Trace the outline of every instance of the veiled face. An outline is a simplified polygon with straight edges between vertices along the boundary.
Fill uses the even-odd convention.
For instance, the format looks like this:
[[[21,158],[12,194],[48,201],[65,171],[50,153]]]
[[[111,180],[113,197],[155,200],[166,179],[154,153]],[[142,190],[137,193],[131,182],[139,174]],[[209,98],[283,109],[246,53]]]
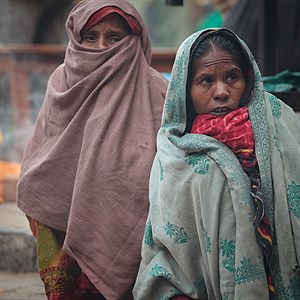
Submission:
[[[197,60],[195,60],[194,73],[192,78],[191,91],[191,96],[193,104],[197,114],[211,114],[217,116],[223,116],[238,108],[242,97],[246,88],[246,82],[242,73],[240,66],[231,54],[225,51],[219,49],[215,49]]]
[[[101,21],[90,29],[83,35],[81,44],[87,47],[92,48],[104,49],[120,41],[126,36],[130,34],[130,29],[126,22],[121,16],[116,13],[111,13],[103,18]]]

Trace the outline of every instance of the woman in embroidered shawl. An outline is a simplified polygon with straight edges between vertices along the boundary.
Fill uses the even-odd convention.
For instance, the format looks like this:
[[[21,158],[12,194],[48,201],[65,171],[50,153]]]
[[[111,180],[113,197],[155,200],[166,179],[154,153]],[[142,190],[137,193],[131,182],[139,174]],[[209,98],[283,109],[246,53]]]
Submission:
[[[150,208],[145,230],[140,268],[133,293],[136,300],[164,299],[300,299],[299,261],[300,257],[300,120],[293,110],[274,96],[264,91],[261,75],[248,47],[232,32],[226,29],[209,29],[192,35],[184,41],[177,53],[172,72],[164,108],[162,124],[158,134],[156,155],[150,177]]]
[[[66,28],[69,38],[64,63],[56,69],[49,80],[45,99],[24,155],[20,180],[18,186],[18,205],[29,217],[32,230],[37,240],[39,270],[49,299],[132,299],[132,290],[140,262],[141,243],[148,210],[148,184],[151,167],[155,153],[156,136],[159,128],[167,82],[159,73],[150,67],[151,47],[146,27],[136,9],[125,0],[87,0],[79,3],[70,13],[66,23]]]

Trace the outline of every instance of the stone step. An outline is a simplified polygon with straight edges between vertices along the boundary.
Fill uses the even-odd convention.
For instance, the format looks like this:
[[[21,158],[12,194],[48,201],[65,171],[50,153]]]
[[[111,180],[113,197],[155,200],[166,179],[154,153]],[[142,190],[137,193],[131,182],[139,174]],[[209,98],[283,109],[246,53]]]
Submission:
[[[3,271],[0,271],[1,284],[0,289],[0,299],[3,300],[47,300],[45,293],[44,286],[37,272],[23,273],[19,273]]]
[[[36,251],[36,245],[35,240],[30,230],[29,224],[27,219],[23,212],[18,209],[15,202],[5,202],[0,204],[0,270],[19,273],[22,272],[37,272]]]

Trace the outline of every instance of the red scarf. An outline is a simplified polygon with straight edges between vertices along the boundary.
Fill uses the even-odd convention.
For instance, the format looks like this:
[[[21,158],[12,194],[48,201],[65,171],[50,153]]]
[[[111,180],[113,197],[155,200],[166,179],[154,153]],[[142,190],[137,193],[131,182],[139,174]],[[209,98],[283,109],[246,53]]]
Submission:
[[[114,13],[116,13],[123,17],[127,24],[129,25],[131,32],[132,35],[139,35],[141,31],[141,27],[137,21],[134,17],[130,15],[125,13],[125,12],[118,8],[113,6],[109,6],[101,9],[96,12],[92,15],[84,26],[81,31],[81,35],[83,35],[91,28],[100,22],[103,18],[109,14]]]
[[[196,116],[192,128],[191,133],[208,135],[218,140],[223,143],[231,149],[240,161],[244,170],[253,167],[256,163],[256,157],[254,151],[254,143],[252,127],[248,115],[247,107],[241,107],[224,116],[215,116],[208,114],[204,114]]]

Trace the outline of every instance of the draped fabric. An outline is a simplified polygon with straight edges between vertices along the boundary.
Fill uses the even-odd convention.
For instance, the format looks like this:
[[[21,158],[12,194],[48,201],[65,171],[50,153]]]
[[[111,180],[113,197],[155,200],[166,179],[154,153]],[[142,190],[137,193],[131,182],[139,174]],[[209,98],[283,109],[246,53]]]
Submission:
[[[226,145],[214,138],[203,134],[184,133],[187,125],[186,88],[190,49],[201,32],[197,32],[185,40],[178,50],[172,71],[164,108],[162,124],[157,137],[157,152],[152,168],[150,179],[150,208],[146,223],[142,249],[142,259],[133,294],[136,300],[151,299],[169,299],[177,295],[185,295],[193,299],[269,299],[269,284],[274,284],[276,299],[300,299],[299,261],[300,253],[300,119],[291,108],[279,99],[264,91],[261,76],[254,58],[243,41],[239,41],[247,52],[255,75],[253,89],[246,104],[254,136],[255,152],[259,170],[260,186],[263,202],[263,216],[268,220],[273,240],[271,257],[267,266],[265,260],[265,254],[256,236],[258,225],[255,219],[257,207],[252,195],[251,180],[242,167],[235,154]],[[269,281],[269,271],[273,282]],[[229,34],[228,30],[220,29]]]
[[[264,211],[264,198],[261,189],[260,177],[256,157],[254,150],[254,140],[252,128],[248,115],[248,110],[245,106],[231,112],[224,116],[219,117],[208,114],[204,114],[196,116],[191,132],[192,133],[204,134],[214,138],[228,146],[236,156],[250,180],[251,188],[251,194],[253,198],[255,207],[254,220],[254,225],[257,241],[260,245],[264,253],[264,259],[269,290],[270,295],[270,299],[274,299],[274,289],[272,277],[269,270],[269,262],[272,251],[273,240],[272,235],[272,231],[269,222],[266,217]]]
[[[244,170],[246,170],[256,165],[256,159],[254,151],[254,141],[252,128],[250,120],[249,120],[247,107],[243,107],[238,109],[237,109],[224,116],[218,117],[208,114],[203,114],[196,116],[192,128],[191,133],[200,134],[204,134],[213,137],[228,146],[238,158],[241,163]]]
[[[156,135],[161,122],[161,116],[167,83],[159,73],[150,67],[151,57],[151,45],[146,28],[140,16],[133,6],[126,1],[120,0],[87,0],[79,3],[70,13],[66,23],[66,28],[69,38],[64,63],[57,68],[49,79],[44,102],[24,154],[20,180],[18,186],[18,206],[30,217],[52,228],[66,232],[63,248],[66,253],[75,259],[82,270],[97,289],[108,299],[130,299],[140,259],[140,250],[144,224],[147,216],[148,206],[148,184],[151,166],[155,153]],[[115,6],[137,20],[141,27],[141,35],[128,35],[119,42],[105,49],[91,49],[80,44],[80,32],[90,16],[103,7]]]

